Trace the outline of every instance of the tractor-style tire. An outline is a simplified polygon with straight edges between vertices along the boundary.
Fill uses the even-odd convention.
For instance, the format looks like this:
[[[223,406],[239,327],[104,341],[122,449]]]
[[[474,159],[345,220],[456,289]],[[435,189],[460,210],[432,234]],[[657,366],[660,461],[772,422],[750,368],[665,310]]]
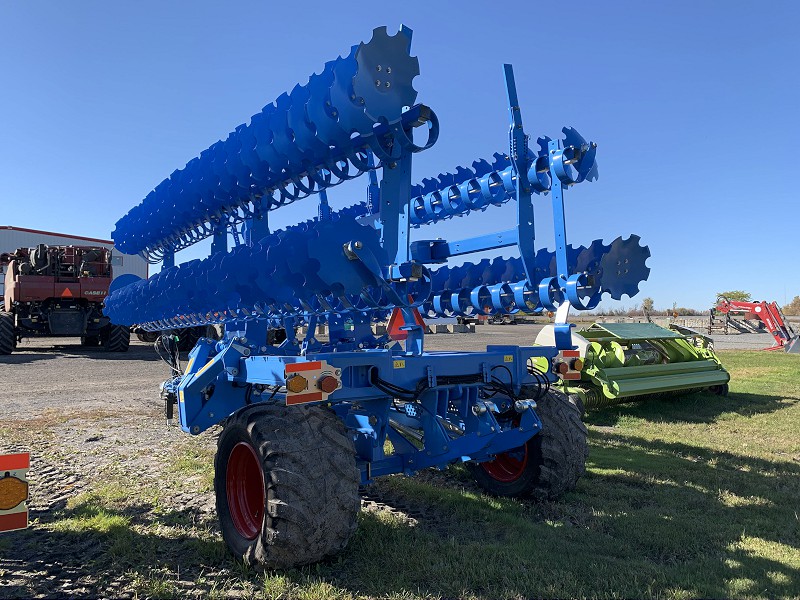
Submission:
[[[586,410],[584,403],[579,394],[569,394],[568,397],[569,402],[576,406],[582,420],[585,416]]]
[[[0,314],[0,355],[10,355],[16,347],[16,337],[14,321],[14,314],[2,311]]]
[[[322,407],[293,407],[257,404],[241,410],[228,419],[219,438],[215,464],[215,487],[217,510],[224,540],[234,555],[248,565],[259,568],[282,569],[317,562],[344,549],[356,528],[360,501],[359,493],[360,472],[357,467],[353,442],[341,420],[329,409]]]
[[[552,390],[544,398],[538,401],[536,412],[542,422],[542,431],[520,448],[499,455],[493,460],[479,464],[467,463],[476,482],[486,491],[495,495],[523,498],[528,497],[538,500],[555,500],[575,488],[578,480],[584,474],[588,451],[586,426],[582,423],[580,408],[563,393]]]
[[[709,387],[708,391],[712,393],[723,397],[727,397],[729,393],[729,383],[724,383],[726,384],[717,385]]]
[[[182,352],[188,352],[192,350],[205,331],[201,332],[198,327],[191,327],[175,330],[175,333],[178,337],[178,349]]]
[[[105,350],[109,352],[127,352],[130,344],[130,329],[126,326],[110,324],[106,328],[104,333],[101,337]]]
[[[204,336],[202,336],[212,340],[217,341],[221,340],[224,336],[224,325],[218,324],[206,326]]]
[[[146,343],[152,344],[157,341],[160,336],[160,332],[153,332],[141,330],[136,332],[136,336],[139,341]]]
[[[87,347],[96,347],[100,345],[101,341],[99,335],[93,335],[89,336],[85,336],[81,338],[81,342],[82,346]]]

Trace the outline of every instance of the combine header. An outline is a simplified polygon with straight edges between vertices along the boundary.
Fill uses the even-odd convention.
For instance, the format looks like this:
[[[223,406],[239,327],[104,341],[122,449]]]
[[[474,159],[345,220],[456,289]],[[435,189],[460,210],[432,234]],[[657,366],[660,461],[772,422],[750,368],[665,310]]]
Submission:
[[[223,422],[215,464],[215,488],[223,535],[232,552],[250,564],[279,568],[313,562],[343,549],[354,530],[359,504],[358,486],[380,476],[466,461],[477,482],[492,493],[553,499],[574,488],[585,467],[586,433],[577,407],[550,385],[576,370],[570,324],[558,323],[551,346],[494,345],[481,352],[426,352],[421,313],[429,317],[510,314],[554,309],[563,302],[582,310],[596,306],[604,292],[614,298],[635,294],[650,270],[644,265],[649,253],[636,236],[575,247],[567,244],[563,195],[568,186],[597,178],[596,146],[568,127],[562,139],[539,138],[537,150],[529,150],[510,64],[504,67],[511,121],[509,152],[412,186],[412,157],[434,145],[440,131],[435,111],[416,101],[417,58],[410,56],[411,31],[404,27],[391,37],[384,27],[277,100],[168,178],[118,222],[113,236],[118,249],[165,262],[160,274],[115,290],[105,304],[111,319],[153,331],[224,323],[223,340],[199,339],[185,371],[162,383],[169,418],[176,403],[181,428],[194,435]],[[516,226],[474,238],[450,241],[431,235],[410,242],[411,230],[483,210],[515,200]],[[312,194],[318,196],[317,218],[280,230],[269,230],[269,213]],[[333,212],[327,202],[326,189],[368,172],[368,202]],[[535,248],[533,194],[548,195],[553,205],[556,251]],[[210,258],[174,266],[174,252],[212,236]],[[447,265],[452,257],[516,247],[521,257]],[[373,336],[371,323],[392,314],[388,335]],[[285,341],[270,345],[269,330],[285,329]],[[317,323],[327,322],[329,339],[316,339]],[[241,243],[226,249],[228,232],[236,232]],[[296,336],[298,325],[306,325],[306,336]]]
[[[683,394],[705,390],[721,395],[727,395],[730,377],[713,351],[711,339],[691,330],[673,326],[666,328],[650,323],[594,323],[589,327],[572,334],[582,366],[580,372],[571,378],[563,378],[557,385],[564,393],[577,396],[585,408],[592,409],[677,393]],[[553,337],[552,326],[546,326],[535,340],[540,344],[551,344]]]

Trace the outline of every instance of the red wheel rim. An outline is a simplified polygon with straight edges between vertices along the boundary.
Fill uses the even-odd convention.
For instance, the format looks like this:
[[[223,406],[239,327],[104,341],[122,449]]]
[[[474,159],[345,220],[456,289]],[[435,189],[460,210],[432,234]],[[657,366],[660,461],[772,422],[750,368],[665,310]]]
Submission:
[[[513,482],[520,478],[524,472],[528,461],[527,443],[525,446],[502,454],[498,454],[494,460],[482,463],[481,466],[488,475],[497,481],[502,482]]]
[[[265,499],[265,489],[263,473],[259,459],[254,449],[249,443],[239,442],[234,447],[228,459],[226,478],[226,490],[228,506],[233,523],[240,535],[249,540],[255,539],[261,531],[262,520],[264,515]]]

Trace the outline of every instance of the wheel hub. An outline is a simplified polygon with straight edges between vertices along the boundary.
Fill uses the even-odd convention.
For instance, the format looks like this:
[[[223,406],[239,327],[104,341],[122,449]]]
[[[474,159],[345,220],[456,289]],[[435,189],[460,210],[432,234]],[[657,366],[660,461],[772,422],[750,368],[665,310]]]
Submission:
[[[498,481],[503,482],[513,482],[520,478],[524,472],[528,461],[528,454],[527,445],[522,447],[508,452],[496,455],[495,459],[491,461],[485,462],[480,465],[489,476]]]
[[[263,473],[259,459],[253,446],[246,442],[238,442],[229,455],[226,474],[226,491],[229,510],[235,529],[247,540],[254,540],[261,532],[265,506],[265,489]]]

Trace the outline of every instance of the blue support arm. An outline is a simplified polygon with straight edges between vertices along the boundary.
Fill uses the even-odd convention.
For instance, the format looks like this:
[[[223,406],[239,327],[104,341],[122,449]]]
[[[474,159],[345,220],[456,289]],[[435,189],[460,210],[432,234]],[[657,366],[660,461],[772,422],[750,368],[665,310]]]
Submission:
[[[510,148],[510,156],[516,176],[517,222],[517,243],[524,268],[530,282],[535,281],[535,252],[534,243],[535,239],[534,212],[532,200],[532,190],[528,175],[531,163],[528,146],[528,137],[524,131],[513,71],[513,67],[509,64],[504,64],[504,71],[511,121],[509,134]]]

